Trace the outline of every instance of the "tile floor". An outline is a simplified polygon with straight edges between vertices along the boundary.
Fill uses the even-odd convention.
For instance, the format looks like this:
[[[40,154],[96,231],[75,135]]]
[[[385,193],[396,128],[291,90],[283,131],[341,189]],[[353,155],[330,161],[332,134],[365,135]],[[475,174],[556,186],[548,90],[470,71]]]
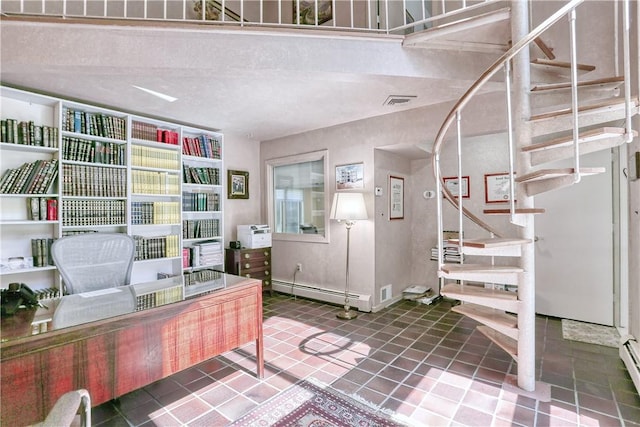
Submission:
[[[312,377],[349,394],[356,394],[372,403],[400,414],[418,426],[616,426],[640,427],[640,400],[615,348],[563,340],[560,319],[537,317],[537,379],[550,385],[551,402],[544,402],[522,395],[503,385],[507,377],[516,372],[516,365],[508,355],[475,330],[476,322],[451,311],[447,301],[427,306],[403,300],[378,313],[361,313],[356,320],[342,321],[336,318],[338,307],[283,295],[264,296],[265,376],[261,381],[255,377],[254,346],[250,345],[209,360],[194,367],[94,408],[92,415],[95,426],[224,426],[299,380]]]

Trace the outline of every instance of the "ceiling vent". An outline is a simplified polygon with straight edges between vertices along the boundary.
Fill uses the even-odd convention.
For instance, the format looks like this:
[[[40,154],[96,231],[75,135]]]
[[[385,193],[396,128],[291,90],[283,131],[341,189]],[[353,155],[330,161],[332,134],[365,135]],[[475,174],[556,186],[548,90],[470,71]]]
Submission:
[[[405,95],[390,95],[385,101],[382,105],[390,106],[394,106],[405,105],[413,100],[417,98],[417,96]]]

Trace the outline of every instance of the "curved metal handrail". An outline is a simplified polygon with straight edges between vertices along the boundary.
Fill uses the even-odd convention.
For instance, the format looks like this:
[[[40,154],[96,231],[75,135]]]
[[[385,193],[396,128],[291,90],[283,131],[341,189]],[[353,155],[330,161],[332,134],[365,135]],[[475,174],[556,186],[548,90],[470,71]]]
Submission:
[[[461,208],[461,202],[457,201],[452,192],[445,187],[439,168],[439,156],[444,140],[446,134],[457,116],[484,84],[500,70],[508,60],[509,61],[519,53],[523,49],[528,46],[552,25],[583,2],[585,0],[572,0],[565,5],[540,24],[525,37],[520,40],[491,65],[471,86],[456,103],[446,117],[437,134],[433,144],[432,153],[432,168],[435,179],[440,181],[440,185],[444,197],[458,210]],[[473,222],[497,237],[501,237],[501,233],[482,220],[463,206],[462,209],[463,214]]]

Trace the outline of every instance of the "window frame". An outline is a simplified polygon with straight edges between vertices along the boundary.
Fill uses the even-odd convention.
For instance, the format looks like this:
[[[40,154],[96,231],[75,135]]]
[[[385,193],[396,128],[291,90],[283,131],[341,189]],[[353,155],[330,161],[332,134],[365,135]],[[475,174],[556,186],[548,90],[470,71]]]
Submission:
[[[330,207],[329,168],[329,163],[328,150],[325,149],[307,153],[293,155],[271,159],[265,161],[265,168],[267,188],[267,195],[266,199],[267,207],[267,218],[268,224],[272,231],[272,240],[277,241],[291,241],[321,243],[329,243],[329,215]],[[317,161],[323,159],[324,187],[324,234],[286,233],[276,233],[274,204],[275,198],[274,168],[287,165]]]

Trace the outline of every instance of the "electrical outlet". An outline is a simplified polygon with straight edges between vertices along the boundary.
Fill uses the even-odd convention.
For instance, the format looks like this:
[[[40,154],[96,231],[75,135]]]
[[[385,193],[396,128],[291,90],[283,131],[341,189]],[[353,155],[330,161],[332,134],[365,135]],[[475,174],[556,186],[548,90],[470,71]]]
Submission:
[[[301,263],[297,263],[296,270],[300,272],[302,272],[302,265]]]

